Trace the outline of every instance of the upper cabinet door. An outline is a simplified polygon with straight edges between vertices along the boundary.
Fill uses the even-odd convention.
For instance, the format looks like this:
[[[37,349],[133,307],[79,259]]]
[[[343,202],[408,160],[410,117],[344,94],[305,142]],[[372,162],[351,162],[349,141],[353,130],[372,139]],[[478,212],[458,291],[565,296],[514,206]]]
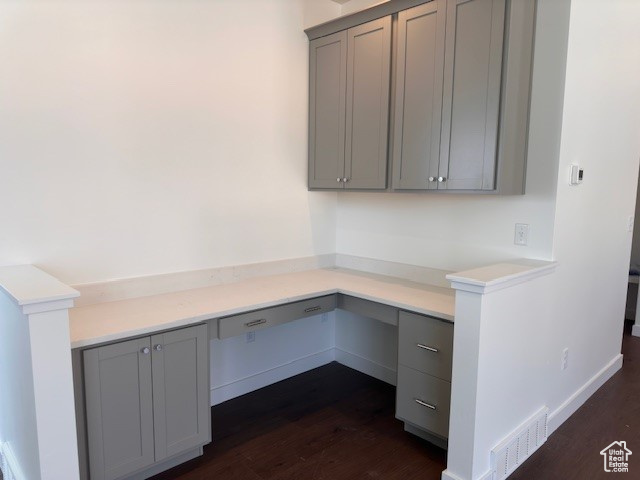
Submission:
[[[395,115],[393,157],[393,189],[436,189],[439,172],[442,100],[445,41],[445,0],[434,0],[428,3],[400,12],[398,16],[398,42],[395,78]]]
[[[438,188],[468,190],[493,190],[495,185],[496,150],[498,133],[505,7],[505,0],[449,0],[447,8],[445,65],[440,167]]]
[[[87,350],[84,354],[84,371],[90,476],[92,480],[115,480],[154,463],[154,435],[151,372],[151,351],[148,337]]]
[[[345,115],[347,48],[347,31],[342,31],[310,42],[309,127],[309,188],[342,188],[345,169]]]
[[[210,441],[210,414],[208,380],[209,370],[208,337],[206,324],[196,326],[151,336],[152,358],[155,440],[155,450],[156,462],[165,459],[199,446]]]
[[[345,189],[386,189],[389,110],[390,70],[391,50],[391,17],[388,16],[347,30],[348,40],[346,116]]]

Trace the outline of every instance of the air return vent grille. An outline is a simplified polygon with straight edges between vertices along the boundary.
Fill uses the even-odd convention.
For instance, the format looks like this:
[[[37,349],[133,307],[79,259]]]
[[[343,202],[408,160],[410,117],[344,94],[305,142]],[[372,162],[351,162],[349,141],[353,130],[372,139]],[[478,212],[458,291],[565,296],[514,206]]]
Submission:
[[[548,408],[544,407],[511,434],[502,442],[493,449],[491,453],[491,464],[493,472],[493,480],[501,480],[505,479],[521,464],[539,448],[547,439],[547,424]]]

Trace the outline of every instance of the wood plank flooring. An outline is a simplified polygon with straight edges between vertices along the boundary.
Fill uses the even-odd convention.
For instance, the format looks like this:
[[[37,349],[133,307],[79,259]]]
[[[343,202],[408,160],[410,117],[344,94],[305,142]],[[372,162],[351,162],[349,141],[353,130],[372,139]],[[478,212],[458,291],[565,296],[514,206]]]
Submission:
[[[402,480],[438,478],[445,467],[446,452],[404,431],[402,423],[394,418],[395,388],[336,363],[332,363],[212,408],[214,442],[205,448],[205,454],[201,457],[157,476],[155,480],[179,479],[184,480],[214,479],[235,480],[276,480],[395,479]]]

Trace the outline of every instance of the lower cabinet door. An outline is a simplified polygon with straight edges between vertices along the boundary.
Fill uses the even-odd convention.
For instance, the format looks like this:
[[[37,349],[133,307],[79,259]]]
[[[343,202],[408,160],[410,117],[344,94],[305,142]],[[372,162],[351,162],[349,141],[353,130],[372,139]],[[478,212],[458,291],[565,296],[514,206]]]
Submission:
[[[396,408],[396,417],[444,438],[448,438],[451,383],[399,364],[398,371]]]
[[[148,466],[154,463],[154,437],[150,339],[146,337],[84,351],[84,372],[90,476],[91,480],[114,480]]]
[[[206,324],[151,336],[152,351],[153,405],[155,428],[155,460],[160,461],[204,444],[210,442],[210,416],[208,378],[209,357],[208,352],[208,333]]]

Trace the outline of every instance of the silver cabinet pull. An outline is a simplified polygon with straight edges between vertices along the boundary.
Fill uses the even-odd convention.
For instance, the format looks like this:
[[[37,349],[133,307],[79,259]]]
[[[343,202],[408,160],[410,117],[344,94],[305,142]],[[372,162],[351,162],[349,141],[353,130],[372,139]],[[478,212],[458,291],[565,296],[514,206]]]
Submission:
[[[437,410],[437,407],[422,400],[417,398],[414,398],[414,401],[420,405],[433,410]]]
[[[440,176],[439,178],[438,176],[438,182],[441,183],[446,182],[446,177],[444,177]]]
[[[349,178],[345,177],[341,180],[346,183],[347,182],[350,180]]]
[[[436,178],[432,176],[431,176],[428,178],[429,182],[433,182],[436,181]]]
[[[314,307],[309,307],[304,309],[304,312],[307,313],[313,312],[316,311],[320,310],[323,308],[320,306],[312,306]]]
[[[266,319],[262,318],[263,319],[259,319],[245,323],[245,327],[251,327],[263,324],[264,324],[268,321]]]
[[[158,352],[163,350],[163,346],[161,344],[157,344],[152,348],[156,351],[158,351]]]
[[[149,347],[145,347],[141,349],[141,353],[145,355],[147,355],[151,352],[150,351]]]
[[[337,180],[336,178],[337,182],[341,182],[342,180],[342,178],[337,178]]]
[[[415,343],[417,347],[431,352],[438,353],[439,351],[438,349],[430,346],[419,343]]]

